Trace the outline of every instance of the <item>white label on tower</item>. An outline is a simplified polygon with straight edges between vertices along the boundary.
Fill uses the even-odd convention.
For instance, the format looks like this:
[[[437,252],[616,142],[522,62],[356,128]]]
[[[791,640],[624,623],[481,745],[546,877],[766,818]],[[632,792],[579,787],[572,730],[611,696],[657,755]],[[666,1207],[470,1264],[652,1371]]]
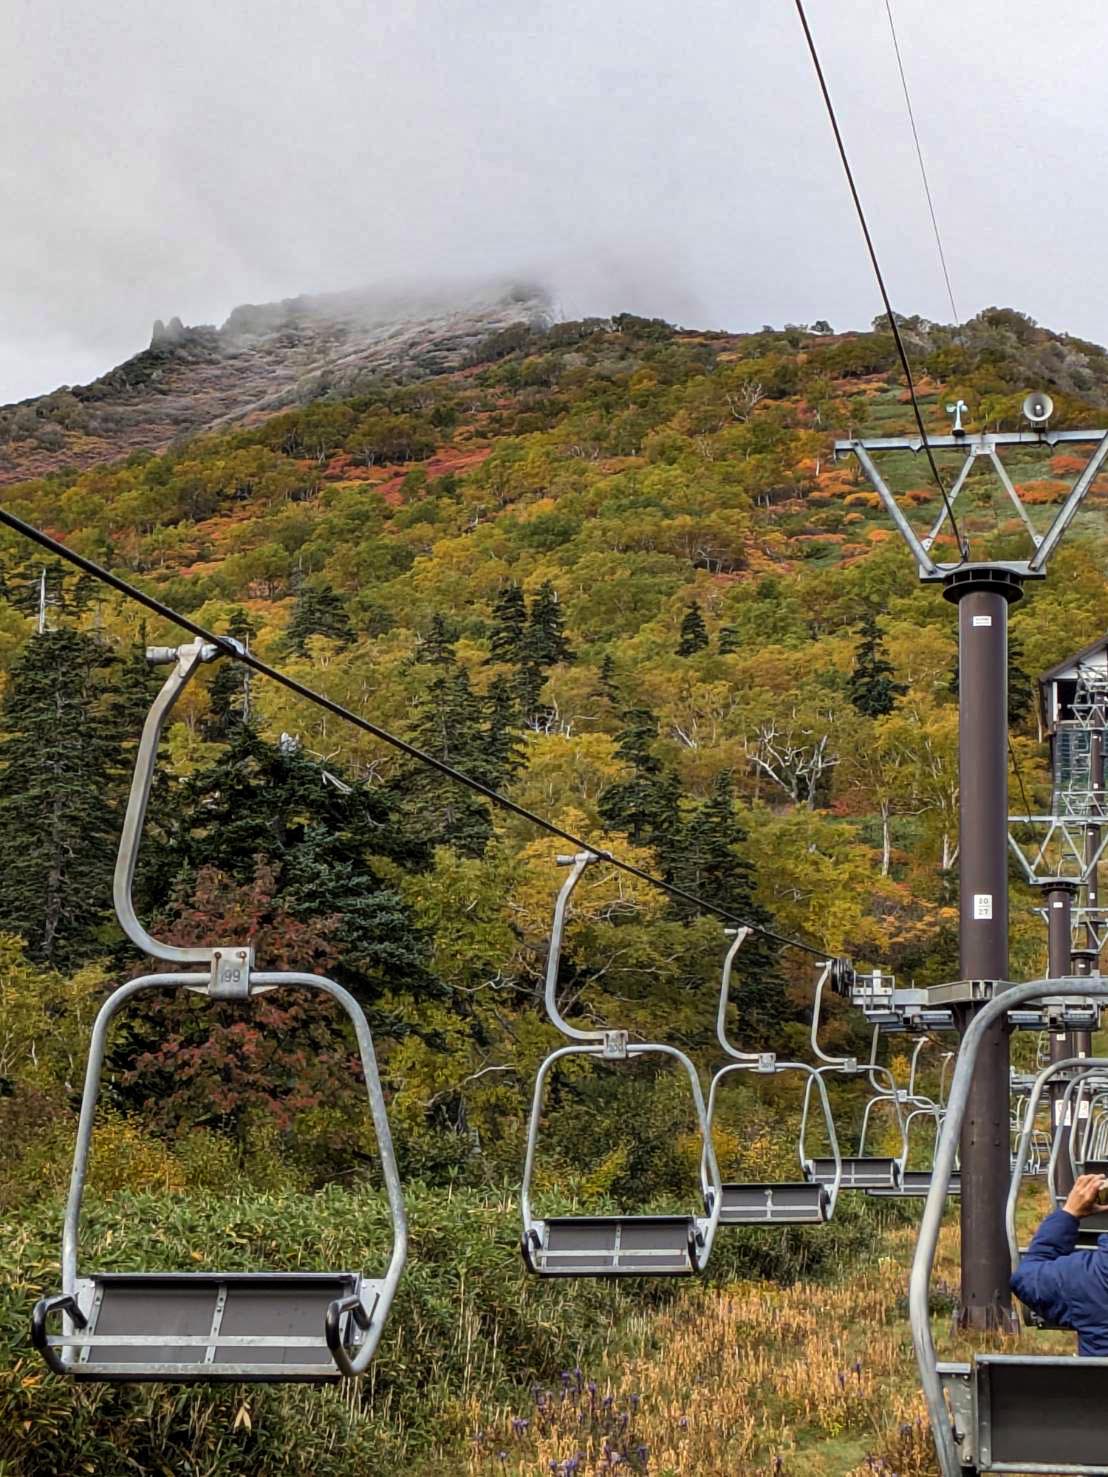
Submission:
[[[1052,901],[1052,909],[1063,909],[1063,902],[1058,900]]]
[[[972,625],[975,627],[991,627],[992,623],[992,617],[988,615],[976,615],[972,617]]]
[[[993,916],[993,899],[991,894],[975,894],[973,901],[973,915],[975,920],[991,920]]]

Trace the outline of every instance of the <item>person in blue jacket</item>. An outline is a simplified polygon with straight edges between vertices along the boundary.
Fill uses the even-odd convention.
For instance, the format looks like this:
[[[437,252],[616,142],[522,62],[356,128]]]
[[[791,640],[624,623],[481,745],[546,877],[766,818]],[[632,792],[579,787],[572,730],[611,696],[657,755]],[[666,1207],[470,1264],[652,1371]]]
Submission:
[[[1044,1218],[1011,1281],[1012,1289],[1026,1306],[1050,1322],[1074,1329],[1078,1336],[1078,1353],[1083,1356],[1108,1356],[1108,1234],[1101,1235],[1095,1249],[1076,1250],[1079,1221],[1099,1208],[1098,1197],[1107,1177],[1097,1174],[1080,1175],[1062,1207]]]

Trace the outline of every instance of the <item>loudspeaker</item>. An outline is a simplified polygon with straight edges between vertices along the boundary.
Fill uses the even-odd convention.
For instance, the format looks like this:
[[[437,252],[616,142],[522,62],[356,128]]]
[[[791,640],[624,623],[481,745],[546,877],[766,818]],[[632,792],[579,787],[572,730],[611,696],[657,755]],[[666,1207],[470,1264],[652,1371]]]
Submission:
[[[1045,423],[1053,413],[1054,406],[1051,397],[1045,392],[1031,392],[1026,396],[1022,407],[1023,413],[1028,421],[1040,424]]]

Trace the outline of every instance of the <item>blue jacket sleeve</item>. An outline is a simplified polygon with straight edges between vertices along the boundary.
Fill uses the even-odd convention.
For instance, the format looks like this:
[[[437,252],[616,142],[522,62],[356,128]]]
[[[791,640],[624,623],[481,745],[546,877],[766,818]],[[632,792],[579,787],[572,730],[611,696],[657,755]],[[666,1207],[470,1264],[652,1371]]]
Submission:
[[[1069,1282],[1067,1260],[1076,1248],[1079,1220],[1067,1211],[1059,1209],[1046,1217],[1039,1227],[1012,1279],[1011,1287],[1025,1305],[1052,1322],[1067,1324],[1070,1318]]]

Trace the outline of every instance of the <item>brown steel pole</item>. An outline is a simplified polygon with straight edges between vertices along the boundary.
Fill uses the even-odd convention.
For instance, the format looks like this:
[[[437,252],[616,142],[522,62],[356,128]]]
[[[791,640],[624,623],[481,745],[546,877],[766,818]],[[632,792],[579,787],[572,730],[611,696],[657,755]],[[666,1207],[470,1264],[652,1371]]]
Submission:
[[[1065,977],[1071,971],[1072,931],[1072,907],[1077,888],[1075,883],[1054,880],[1045,889],[1048,929],[1048,977],[1055,978]],[[1050,1062],[1056,1062],[1079,1054],[1076,1043],[1077,1034],[1053,1031],[1049,1032]],[[1056,1177],[1056,1190],[1064,1198],[1073,1186],[1073,1177],[1068,1155],[1059,1156]],[[1061,1103],[1066,1084],[1057,1081],[1050,1089],[1052,1128],[1055,1135],[1059,1132]]]
[[[1007,640],[1008,605],[1021,595],[1020,578],[993,566],[968,566],[952,574],[945,583],[944,596],[959,606],[960,912],[960,961],[963,980],[1004,981],[1008,974],[1008,789]],[[962,1278],[959,1320],[963,1327],[1011,1328],[1010,1264],[1004,1219],[1010,1160],[1009,1026],[1003,1016],[983,1039],[966,1110],[960,1145]],[[978,1006],[959,1006],[959,1027],[964,1033]]]

